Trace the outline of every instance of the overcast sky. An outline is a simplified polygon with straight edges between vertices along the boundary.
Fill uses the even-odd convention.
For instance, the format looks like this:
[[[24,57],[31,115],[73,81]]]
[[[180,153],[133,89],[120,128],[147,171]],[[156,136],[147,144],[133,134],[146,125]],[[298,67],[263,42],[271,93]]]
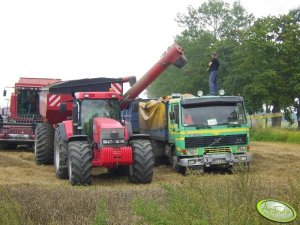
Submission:
[[[60,78],[64,80],[97,77],[114,77],[135,76],[140,77],[157,61],[168,46],[172,45],[175,35],[180,33],[180,29],[174,20],[178,12],[182,13],[186,12],[186,8],[190,5],[196,8],[202,4],[205,0],[153,0],[149,1],[135,0],[111,0],[107,1],[95,0],[0,0],[0,105],[6,105],[6,100],[2,97],[3,87],[12,86],[21,77],[35,77]],[[253,13],[256,17],[283,14],[300,5],[299,0],[241,0],[241,4],[245,7],[247,11]],[[227,0],[232,4],[232,0]]]

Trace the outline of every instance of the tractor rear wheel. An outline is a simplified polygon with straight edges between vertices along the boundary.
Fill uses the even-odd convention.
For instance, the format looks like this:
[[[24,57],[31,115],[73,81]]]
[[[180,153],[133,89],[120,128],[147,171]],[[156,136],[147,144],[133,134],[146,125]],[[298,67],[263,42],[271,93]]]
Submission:
[[[34,152],[35,158],[37,164],[51,164],[53,163],[54,153],[53,149],[54,135],[54,128],[48,123],[42,123],[37,125],[36,129],[35,142]]]
[[[87,141],[71,141],[73,142],[69,142],[68,147],[69,151],[68,160],[68,170],[69,180],[72,185],[89,185],[91,184],[92,176],[92,156],[89,144]]]
[[[68,167],[67,163],[68,149],[68,145],[66,141],[62,138],[59,127],[55,130],[54,147],[54,158],[55,172],[57,177],[61,179],[67,179],[68,177]]]
[[[129,165],[129,173],[128,177],[130,182],[136,183],[139,184],[151,183],[153,177],[154,159],[154,153],[152,145],[150,141],[148,140],[140,139],[136,139],[138,140],[134,140],[130,141],[133,151],[133,158],[134,162],[133,165]]]

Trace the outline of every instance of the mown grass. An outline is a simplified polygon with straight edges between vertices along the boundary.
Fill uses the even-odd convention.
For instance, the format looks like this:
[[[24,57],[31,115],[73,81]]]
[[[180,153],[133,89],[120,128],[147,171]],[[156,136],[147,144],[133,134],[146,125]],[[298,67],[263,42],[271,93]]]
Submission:
[[[13,199],[7,191],[6,189],[1,186],[0,187],[0,193],[2,193],[0,200],[0,223],[1,225],[4,224],[17,225],[22,224],[22,220],[21,213],[20,205]]]
[[[250,136],[252,141],[271,141],[275,142],[292,143],[300,144],[300,130],[292,129],[269,128],[253,128],[251,129],[250,130]]]
[[[282,186],[275,186],[270,182],[266,182],[261,178],[249,173],[239,172],[235,172],[233,176],[227,180],[221,180],[214,182],[193,176],[188,177],[188,181],[179,185],[174,186],[166,184],[162,184],[162,188],[166,191],[166,199],[163,201],[155,199],[134,199],[133,204],[134,212],[143,218],[137,224],[169,225],[173,224],[184,225],[242,225],[264,225],[275,224],[257,213],[256,208],[256,204],[263,199],[270,198],[287,201],[299,212],[299,207],[300,191],[295,189],[300,185],[300,179],[296,180],[292,179],[282,191]],[[299,224],[299,215],[297,220],[288,224]]]
[[[251,148],[253,159],[251,163],[250,172],[243,172],[239,168],[231,174],[229,170],[207,170],[204,175],[198,175],[182,176],[178,174],[171,168],[164,166],[156,167],[152,184],[142,185],[129,184],[126,177],[119,176],[113,177],[108,175],[95,173],[93,177],[93,185],[89,187],[73,187],[66,181],[56,179],[52,167],[40,167],[35,165],[31,158],[24,153],[21,160],[15,160],[20,157],[19,153],[0,153],[0,225],[25,225],[71,225],[134,224],[161,224],[184,225],[195,224],[256,225],[266,225],[277,224],[262,217],[256,210],[256,204],[263,199],[276,199],[290,204],[296,211],[298,216],[294,222],[289,224],[300,224],[300,145],[294,144],[254,142]]]

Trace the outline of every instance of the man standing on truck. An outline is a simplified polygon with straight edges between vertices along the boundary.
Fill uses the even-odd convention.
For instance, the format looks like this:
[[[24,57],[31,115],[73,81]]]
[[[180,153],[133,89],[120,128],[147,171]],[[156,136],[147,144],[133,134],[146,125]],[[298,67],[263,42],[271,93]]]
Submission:
[[[213,52],[211,58],[211,59],[208,65],[210,67],[206,70],[208,70],[210,75],[209,76],[209,83],[210,95],[216,95],[218,91],[218,87],[217,82],[218,73],[219,65],[218,56],[216,52]]]

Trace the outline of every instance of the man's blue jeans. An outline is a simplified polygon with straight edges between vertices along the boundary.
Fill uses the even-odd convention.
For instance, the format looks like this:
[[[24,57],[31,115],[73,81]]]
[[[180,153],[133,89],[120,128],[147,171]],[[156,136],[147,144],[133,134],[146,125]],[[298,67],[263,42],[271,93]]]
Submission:
[[[209,80],[209,84],[210,94],[213,95],[217,95],[218,89],[217,80],[218,74],[218,70],[214,70],[210,72]]]

